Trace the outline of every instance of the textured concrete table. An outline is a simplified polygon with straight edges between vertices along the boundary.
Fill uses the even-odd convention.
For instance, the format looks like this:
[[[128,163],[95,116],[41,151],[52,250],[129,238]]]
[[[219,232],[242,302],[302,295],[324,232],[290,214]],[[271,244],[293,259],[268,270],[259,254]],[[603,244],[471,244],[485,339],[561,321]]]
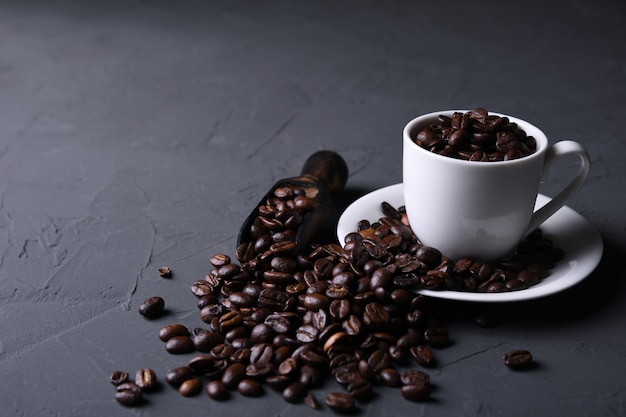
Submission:
[[[196,415],[249,416],[326,415],[331,411],[288,404],[272,391],[262,399],[235,398],[220,404],[203,395],[185,399],[167,385],[136,410],[117,405],[108,377],[112,371],[152,367],[161,378],[167,369],[181,364],[182,358],[167,354],[155,334],[162,325],[177,322],[200,325],[190,285],[210,270],[209,256],[222,252],[233,255],[238,227],[253,204],[276,179],[297,174],[306,156],[319,149],[335,149],[346,159],[351,173],[341,205],[367,192],[401,181],[401,129],[415,115],[444,109],[480,107],[525,118],[543,129],[553,141],[572,138],[586,145],[593,158],[592,174],[583,190],[568,204],[601,232],[605,252],[597,270],[575,287],[543,299],[495,306],[504,320],[492,330],[475,326],[469,313],[476,304],[451,303],[448,326],[454,345],[437,352],[440,366],[430,372],[437,389],[429,403],[409,403],[394,389],[378,389],[375,400],[359,406],[358,415],[378,416],[421,415],[565,415],[626,416],[626,302],[624,256],[626,249],[624,116],[626,112],[625,9],[622,1],[505,2],[331,2],[220,2],[107,1],[88,6],[81,1],[0,2],[0,376],[0,414],[27,416]],[[540,366],[526,372],[513,372],[502,365],[502,354],[516,346],[531,350]],[[169,312],[159,320],[147,321],[136,312],[140,303],[152,294],[164,296]],[[541,193],[554,196],[575,165],[566,161],[554,167]],[[156,270],[166,264],[175,272],[171,279],[161,279]],[[329,382],[316,393],[318,400],[337,386]]]

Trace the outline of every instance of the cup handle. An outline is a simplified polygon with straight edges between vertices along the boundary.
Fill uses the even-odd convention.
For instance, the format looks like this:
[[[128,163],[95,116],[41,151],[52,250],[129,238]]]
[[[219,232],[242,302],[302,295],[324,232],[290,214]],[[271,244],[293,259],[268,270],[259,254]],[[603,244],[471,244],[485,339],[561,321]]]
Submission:
[[[580,160],[579,170],[573,180],[555,197],[541,208],[534,212],[529,225],[526,231],[525,235],[530,233],[562,207],[579,190],[586,180],[590,170],[590,157],[586,149],[576,141],[565,140],[556,143],[547,149],[543,168],[542,181],[546,179],[549,168],[555,159],[562,156],[571,154],[579,156]]]

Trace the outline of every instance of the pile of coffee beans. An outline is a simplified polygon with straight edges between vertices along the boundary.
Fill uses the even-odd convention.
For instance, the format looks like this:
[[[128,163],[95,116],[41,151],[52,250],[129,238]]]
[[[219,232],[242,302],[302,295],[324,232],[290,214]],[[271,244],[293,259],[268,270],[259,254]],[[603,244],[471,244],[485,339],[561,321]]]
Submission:
[[[313,392],[331,377],[346,391],[333,391],[325,397],[324,404],[338,413],[353,413],[359,403],[370,401],[377,386],[395,387],[407,401],[429,401],[434,388],[427,371],[438,365],[436,351],[452,343],[447,329],[438,316],[434,300],[416,293],[416,289],[458,289],[468,291],[509,291],[527,287],[541,280],[557,259],[559,252],[538,231],[522,244],[513,260],[496,264],[464,259],[455,262],[442,255],[437,249],[421,245],[410,229],[403,207],[395,208],[384,201],[381,205],[383,216],[376,222],[361,221],[356,231],[347,235],[343,247],[337,244],[314,244],[294,250],[295,240],[283,240],[274,234],[298,228],[284,228],[292,216],[302,216],[306,211],[294,212],[299,190],[284,190],[272,203],[273,208],[262,209],[255,227],[254,241],[237,248],[238,263],[225,254],[216,254],[209,260],[212,267],[206,277],[191,284],[191,291],[196,297],[201,325],[192,327],[177,322],[165,326],[157,333],[166,351],[174,355],[194,354],[184,364],[166,372],[165,381],[185,396],[197,395],[203,388],[207,396],[218,401],[229,398],[234,392],[250,397],[262,396],[267,388],[279,391],[286,402],[306,404],[314,409],[320,406]],[[144,389],[137,382],[153,375],[144,370],[134,383],[119,375],[115,375],[118,402],[127,406],[140,405]],[[505,363],[520,370],[529,358],[518,352],[508,354]],[[278,215],[283,226],[273,228]],[[283,206],[283,201],[293,201],[294,207]],[[292,215],[283,217],[286,210]]]
[[[536,140],[508,118],[490,114],[483,108],[478,108],[467,112],[455,112],[452,117],[444,115],[439,115],[437,124],[431,125],[419,131],[413,139],[420,146],[432,152],[442,155],[464,160],[486,162],[503,161],[520,158],[536,152]]]
[[[517,245],[516,251],[511,258],[500,262],[490,263],[468,258],[463,258],[455,261],[446,257],[436,248],[421,245],[411,230],[404,207],[395,208],[383,201],[381,209],[385,216],[373,223],[366,220],[359,222],[357,234],[348,235],[345,249],[352,249],[354,239],[367,248],[370,254],[385,254],[378,258],[394,265],[390,268],[395,270],[393,281],[396,286],[412,289],[447,290],[478,292],[502,292],[526,289],[540,282],[564,255],[563,251],[559,248],[538,229],[533,232]]]
[[[258,207],[258,214],[251,223],[236,251],[237,259],[242,262],[247,262],[257,259],[262,260],[266,258],[275,256],[277,253],[288,254],[296,250],[296,238],[298,229],[307,214],[316,208],[315,196],[307,194],[307,189],[303,187],[295,187],[286,185],[277,187],[266,201]],[[314,187],[309,190],[318,191]]]

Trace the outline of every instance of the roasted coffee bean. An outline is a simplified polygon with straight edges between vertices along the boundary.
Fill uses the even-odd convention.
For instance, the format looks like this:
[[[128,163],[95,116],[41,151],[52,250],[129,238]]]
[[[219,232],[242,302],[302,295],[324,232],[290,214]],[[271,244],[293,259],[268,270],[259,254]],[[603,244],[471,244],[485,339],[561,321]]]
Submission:
[[[122,371],[116,370],[111,375],[109,379],[110,383],[116,386],[120,385],[128,381],[129,377],[128,373]]]
[[[298,328],[296,332],[296,339],[303,343],[310,343],[316,340],[318,335],[318,331],[316,327],[311,325],[303,325]]]
[[[427,343],[434,347],[443,347],[449,345],[450,341],[447,329],[443,327],[439,326],[435,326],[429,327],[424,331],[424,337]]]
[[[367,362],[374,372],[378,374],[384,369],[388,368],[390,363],[390,359],[386,351],[382,350],[375,350],[370,356]]]
[[[212,355],[202,354],[193,357],[189,360],[187,365],[194,373],[199,374],[205,374],[210,372],[214,369],[215,359]]]
[[[326,397],[325,402],[328,407],[337,412],[342,413],[350,413],[354,411],[355,406],[355,402],[354,398],[349,394],[341,392],[330,392]]]
[[[294,382],[289,385],[283,390],[282,395],[283,399],[287,402],[292,403],[297,403],[302,402],[305,397],[308,393],[308,390],[306,385],[300,382]]]
[[[210,380],[206,385],[205,389],[207,396],[215,400],[226,400],[229,396],[229,392],[223,383],[219,380]]]
[[[504,355],[504,364],[510,368],[518,370],[530,368],[533,363],[533,358],[532,354],[528,350],[520,349],[515,349],[508,352]]]
[[[141,369],[136,372],[135,382],[142,390],[147,391],[153,391],[158,387],[158,383],[156,374],[153,370],[149,368],[144,368],[146,369]]]
[[[406,399],[410,401],[422,402],[428,400],[430,397],[432,389],[429,385],[404,385],[401,389],[401,395]]]
[[[350,302],[346,299],[341,299],[339,300],[334,300],[330,303],[329,308],[329,312],[331,316],[337,320],[343,320],[348,317],[351,311],[351,307]]]
[[[379,303],[375,302],[371,302],[365,306],[365,311],[363,315],[363,322],[367,325],[375,325],[373,326],[382,325],[388,323],[390,318],[388,313],[385,309],[384,306]]]
[[[269,376],[274,375],[276,371],[275,367],[272,363],[266,362],[258,362],[256,363],[252,363],[246,366],[246,376],[253,379],[260,380],[264,380]]]
[[[184,354],[192,352],[195,350],[194,341],[188,336],[175,336],[167,340],[165,348],[168,352],[172,354]]]
[[[304,295],[304,298],[302,302],[303,306],[308,310],[313,311],[317,311],[321,309],[326,309],[330,305],[330,301],[329,297],[324,294],[317,293],[308,294]]]
[[[228,311],[219,317],[219,320],[218,320],[220,331],[225,332],[230,330],[243,324],[243,316],[239,312],[235,311]]]
[[[141,315],[148,318],[155,318],[161,316],[164,311],[165,304],[163,298],[158,296],[154,296],[147,299],[140,305],[138,310]]]
[[[136,384],[132,382],[124,382],[116,387],[116,391],[115,398],[117,402],[125,406],[130,407],[141,405],[143,401],[143,389]]]
[[[384,385],[392,387],[398,387],[402,385],[400,374],[396,369],[392,368],[387,368],[382,370],[379,374],[379,381]]]
[[[434,357],[433,357],[432,353],[428,347],[424,345],[419,345],[415,346],[412,346],[409,351],[413,359],[419,364],[426,367],[430,367],[434,366],[436,362]]]
[[[159,275],[162,277],[167,278],[171,277],[172,273],[172,271],[169,267],[165,266],[164,267],[160,267],[158,270]]]
[[[222,315],[224,310],[224,305],[215,303],[217,304],[210,304],[206,305],[201,309],[200,314],[200,318],[203,322],[207,323],[211,323],[212,319],[218,319]]]
[[[222,375],[221,381],[224,386],[228,389],[233,389],[237,388],[238,384],[246,377],[246,365],[241,363],[233,363],[227,367],[224,371]]]
[[[251,397],[255,397],[259,396],[263,394],[263,388],[261,384],[257,381],[253,379],[244,379],[240,381],[237,387],[239,393],[245,396]]]
[[[327,363],[327,356],[320,352],[318,349],[312,347],[310,348],[304,349],[298,352],[297,350],[293,353],[299,360],[308,365],[316,367],[321,367]]]
[[[208,295],[212,295],[214,292],[214,286],[206,280],[200,280],[193,283],[191,287],[191,292],[198,297],[203,297]]]
[[[401,373],[401,381],[403,385],[430,385],[430,376],[423,372],[416,370],[407,370]]]
[[[317,367],[306,364],[300,368],[300,374],[298,380],[307,387],[311,388],[315,388],[321,386],[322,382],[322,375]]]
[[[366,379],[360,376],[358,376],[349,382],[346,388],[352,397],[359,401],[366,402],[370,400],[372,396],[372,384]]]
[[[193,341],[195,349],[200,352],[209,352],[217,345],[224,342],[224,336],[217,332],[213,331],[209,331],[204,329],[196,328],[193,333]]]
[[[197,378],[192,378],[185,381],[179,386],[178,390],[181,395],[187,397],[191,397],[197,395],[202,389],[202,382]]]
[[[193,377],[193,372],[191,368],[187,366],[182,366],[170,370],[166,373],[165,380],[168,384],[175,387],[179,387],[184,381],[189,379]]]
[[[283,291],[276,289],[270,288],[266,288],[261,291],[258,298],[257,303],[259,307],[268,309],[274,311],[282,311],[289,297],[287,293]]]
[[[209,259],[210,263],[213,267],[218,268],[231,263],[231,259],[228,255],[224,254],[216,254]]]

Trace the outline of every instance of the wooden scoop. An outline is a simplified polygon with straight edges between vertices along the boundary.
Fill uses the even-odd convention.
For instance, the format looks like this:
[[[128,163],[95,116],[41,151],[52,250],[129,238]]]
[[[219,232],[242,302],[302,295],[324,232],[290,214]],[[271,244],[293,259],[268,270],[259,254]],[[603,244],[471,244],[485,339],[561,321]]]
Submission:
[[[305,191],[305,195],[315,201],[315,208],[310,211],[306,211],[298,228],[295,239],[296,252],[305,248],[320,228],[324,225],[332,211],[332,197],[343,189],[346,183],[348,175],[348,169],[346,163],[340,155],[333,151],[323,150],[312,154],[305,162],[299,176],[280,180],[273,185],[246,219],[241,228],[237,239],[238,258],[245,261],[252,257],[249,251],[247,256],[238,255],[243,244],[254,244],[258,237],[254,235],[251,229],[260,216],[259,207],[267,205],[267,200],[275,197],[275,190],[285,187],[300,188]]]

